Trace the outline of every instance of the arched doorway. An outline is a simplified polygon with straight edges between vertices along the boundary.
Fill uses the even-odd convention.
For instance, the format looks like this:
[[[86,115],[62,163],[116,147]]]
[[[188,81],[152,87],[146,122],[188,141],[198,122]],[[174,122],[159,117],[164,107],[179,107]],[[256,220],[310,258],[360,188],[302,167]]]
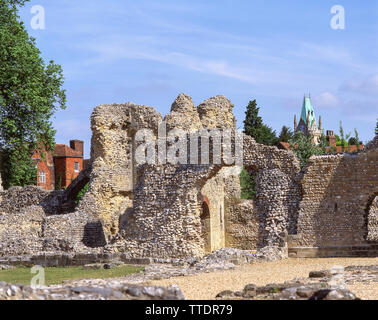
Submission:
[[[210,212],[208,204],[204,201],[202,204],[200,219],[201,219],[201,223],[202,235],[204,240],[205,246],[205,252],[207,253],[211,252],[211,246],[210,217]]]
[[[373,242],[378,243],[378,196],[376,193],[374,196],[370,197],[367,205],[365,210],[366,214],[367,234],[366,240]]]

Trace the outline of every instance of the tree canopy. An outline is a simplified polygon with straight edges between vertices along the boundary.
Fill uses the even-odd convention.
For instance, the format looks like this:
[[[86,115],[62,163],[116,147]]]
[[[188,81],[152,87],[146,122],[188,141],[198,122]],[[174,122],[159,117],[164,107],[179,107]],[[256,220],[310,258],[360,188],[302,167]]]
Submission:
[[[297,156],[300,162],[301,168],[304,169],[307,163],[309,158],[313,155],[320,155],[325,154],[325,150],[322,147],[314,145],[311,141],[311,137],[307,137],[301,132],[297,132],[294,137],[290,141],[290,148]]]
[[[52,126],[51,118],[55,110],[66,107],[66,93],[62,88],[64,80],[61,66],[51,61],[46,65],[41,56],[41,52],[36,46],[35,39],[29,36],[23,23],[18,15],[17,5],[23,5],[26,0],[0,0],[0,146],[2,154],[2,174],[5,187],[16,185],[22,186],[36,183],[36,170],[31,158],[32,153],[37,147],[42,149],[49,150],[53,149],[55,131]]]
[[[262,118],[258,114],[260,109],[257,105],[256,100],[254,100],[249,102],[247,109],[245,113],[244,128],[244,133],[254,138],[257,143],[268,145],[274,145],[277,140],[276,136],[276,132],[268,126],[263,123]]]
[[[292,130],[288,127],[287,126],[283,126],[281,130],[280,134],[278,138],[278,142],[288,142],[293,138],[293,134]]]

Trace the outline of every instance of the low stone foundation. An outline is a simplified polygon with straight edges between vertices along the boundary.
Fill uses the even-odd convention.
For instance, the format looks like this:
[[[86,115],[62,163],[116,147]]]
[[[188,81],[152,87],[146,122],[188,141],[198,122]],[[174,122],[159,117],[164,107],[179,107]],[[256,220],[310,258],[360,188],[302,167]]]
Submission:
[[[292,258],[322,258],[345,257],[378,257],[378,245],[368,245],[352,246],[340,246],[318,247],[291,247],[288,249],[289,257]]]

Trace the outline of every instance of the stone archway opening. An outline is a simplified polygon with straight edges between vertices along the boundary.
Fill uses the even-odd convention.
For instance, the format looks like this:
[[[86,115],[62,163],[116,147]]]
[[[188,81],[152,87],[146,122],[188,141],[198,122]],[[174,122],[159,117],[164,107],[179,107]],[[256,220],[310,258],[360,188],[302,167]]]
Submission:
[[[372,196],[369,199],[365,209],[365,216],[367,229],[366,240],[370,242],[377,243],[378,243],[378,195],[377,193]]]
[[[211,251],[211,234],[210,215],[210,211],[208,203],[205,200],[202,204],[200,219],[201,219],[201,228],[202,234],[204,241],[204,248],[206,253],[210,253]]]

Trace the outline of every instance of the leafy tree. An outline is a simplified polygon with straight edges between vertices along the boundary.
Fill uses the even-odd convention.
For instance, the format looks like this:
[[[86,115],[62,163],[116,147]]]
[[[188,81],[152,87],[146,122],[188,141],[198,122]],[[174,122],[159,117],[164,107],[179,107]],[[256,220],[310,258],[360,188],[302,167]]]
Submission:
[[[341,140],[339,135],[335,134],[336,144],[337,145],[341,145]]]
[[[320,141],[318,147],[324,151],[325,153],[326,149],[326,148],[330,147],[329,141],[327,139],[326,134],[325,136],[324,132],[323,130],[320,138]]]
[[[240,176],[241,194],[241,198],[244,199],[253,199],[255,195],[255,180],[256,176],[257,175],[248,173],[248,172],[243,166]]]
[[[0,0],[0,130],[0,147],[3,157],[2,174],[5,187],[16,185],[22,186],[36,183],[36,170],[31,158],[33,151],[39,149],[43,151],[53,150],[55,132],[52,127],[51,118],[56,109],[66,107],[66,99],[65,90],[61,89],[64,80],[61,66],[51,61],[46,65],[41,57],[41,53],[35,43],[35,39],[29,36],[18,15],[17,5],[23,5],[27,0]]]
[[[339,145],[338,142],[335,144],[342,146],[342,151],[344,152],[346,147],[348,146],[348,139],[350,138],[351,134],[351,133],[346,134],[345,136],[344,131],[342,124],[342,121],[340,121],[339,130],[340,136],[340,140]]]
[[[358,145],[358,141],[355,137],[351,137],[350,139],[349,137],[348,144],[349,145]]]
[[[377,120],[375,130],[375,136],[378,136],[378,118]]]
[[[290,149],[295,153],[298,158],[300,162],[301,168],[304,169],[307,163],[309,158],[314,155],[320,155],[325,154],[325,150],[320,147],[313,145],[313,144],[310,137],[306,137],[302,132],[297,132],[294,137],[290,142]]]
[[[280,134],[278,138],[278,142],[289,142],[292,138],[293,140],[293,133],[291,129],[289,127],[283,126],[281,130]]]

